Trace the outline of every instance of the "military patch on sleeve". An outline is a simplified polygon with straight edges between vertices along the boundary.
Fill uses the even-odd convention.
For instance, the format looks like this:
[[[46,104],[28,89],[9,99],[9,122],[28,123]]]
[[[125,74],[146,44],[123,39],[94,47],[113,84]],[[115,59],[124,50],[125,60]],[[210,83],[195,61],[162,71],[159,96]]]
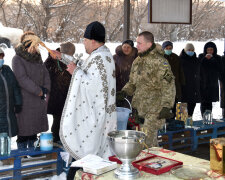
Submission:
[[[163,76],[163,80],[164,78],[167,82],[171,83],[172,79],[173,79],[172,75],[167,71],[169,70],[166,70]]]
[[[163,64],[164,66],[168,66],[169,65],[168,62],[164,61]]]

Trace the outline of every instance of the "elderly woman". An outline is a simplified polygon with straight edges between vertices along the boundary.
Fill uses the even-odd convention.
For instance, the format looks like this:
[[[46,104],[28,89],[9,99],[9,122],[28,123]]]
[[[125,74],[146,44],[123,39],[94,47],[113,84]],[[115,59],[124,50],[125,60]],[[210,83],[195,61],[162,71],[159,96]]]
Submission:
[[[192,116],[197,102],[198,103],[199,103],[201,99],[200,94],[200,62],[198,58],[196,56],[194,45],[190,43],[187,43],[185,47],[182,51],[180,55],[181,64],[184,72],[185,80],[185,85],[182,86],[182,95],[181,102],[187,103],[188,115],[191,116]]]
[[[132,40],[126,40],[120,45],[116,48],[116,53],[113,57],[115,62],[116,68],[116,90],[117,92],[120,91],[129,80],[129,76],[132,64],[134,60],[137,56],[137,50],[134,46],[134,44]]]
[[[212,111],[212,102],[220,101],[219,100],[219,87],[218,82],[220,75],[222,72],[222,67],[221,58],[222,57],[217,54],[217,48],[215,43],[211,42],[207,42],[204,47],[203,53],[198,55],[201,62],[201,114],[203,115],[206,110],[208,110]]]
[[[113,57],[115,62],[116,72],[116,91],[119,93],[125,85],[129,80],[129,77],[133,61],[134,61],[137,56],[137,50],[134,46],[134,44],[132,40],[127,40],[117,47],[115,51],[116,53]],[[117,94],[116,99],[116,105],[120,107],[125,107],[130,108],[128,103],[124,100],[124,97]],[[127,97],[130,102],[132,101],[132,97]],[[133,109],[133,113],[137,111]]]
[[[21,43],[15,48],[16,54],[13,58],[12,62],[12,66],[13,70],[21,88],[22,95],[23,99],[23,104],[22,111],[17,115],[18,123],[18,130],[19,128],[17,143],[18,149],[20,149],[34,146],[34,143],[37,139],[37,134],[44,131],[48,131],[47,108],[47,103],[45,99],[46,95],[50,89],[50,79],[48,71],[43,63],[41,56],[38,50],[38,44],[34,40],[36,37],[33,32],[25,32],[21,38]]]

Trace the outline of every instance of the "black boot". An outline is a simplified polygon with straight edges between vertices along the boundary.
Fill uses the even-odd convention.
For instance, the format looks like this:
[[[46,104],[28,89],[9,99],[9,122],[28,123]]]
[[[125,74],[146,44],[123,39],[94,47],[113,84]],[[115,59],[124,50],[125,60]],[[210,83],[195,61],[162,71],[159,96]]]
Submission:
[[[37,140],[28,140],[28,148],[34,148],[34,142]]]
[[[25,142],[17,142],[17,146],[19,150],[23,150],[27,148],[27,141],[23,141]]]

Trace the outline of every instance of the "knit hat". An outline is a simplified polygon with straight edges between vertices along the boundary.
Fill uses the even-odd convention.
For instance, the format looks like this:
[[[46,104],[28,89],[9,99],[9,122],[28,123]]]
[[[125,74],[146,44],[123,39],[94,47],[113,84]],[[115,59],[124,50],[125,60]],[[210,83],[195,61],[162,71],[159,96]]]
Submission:
[[[185,53],[186,52],[190,50],[195,50],[194,45],[191,43],[187,43],[184,49]]]
[[[167,46],[172,46],[173,48],[173,43],[170,41],[165,41],[166,42],[163,42],[162,47],[163,51]]]
[[[97,21],[93,21],[95,22],[90,23],[86,28],[84,35],[84,39],[85,38],[92,40],[92,39],[97,41],[99,42],[103,42],[104,44],[105,40],[105,29],[103,25],[99,22]]]
[[[132,40],[125,40],[122,44],[122,45],[127,44],[129,44],[133,49],[134,45],[134,44]]]
[[[75,48],[74,44],[71,43],[71,42],[68,42],[60,44],[60,51],[61,53],[66,54],[72,56],[73,56],[75,52]]]

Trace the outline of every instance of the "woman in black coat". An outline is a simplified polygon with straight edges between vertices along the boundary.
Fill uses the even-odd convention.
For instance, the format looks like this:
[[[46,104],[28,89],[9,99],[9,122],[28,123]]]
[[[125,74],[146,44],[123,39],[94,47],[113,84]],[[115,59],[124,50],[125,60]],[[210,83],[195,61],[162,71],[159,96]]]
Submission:
[[[203,53],[199,55],[199,59],[201,62],[201,112],[202,116],[203,114],[206,110],[211,110],[212,112],[212,102],[220,101],[219,100],[219,84],[218,86],[219,77],[222,68],[221,63],[221,56],[217,55],[217,48],[214,42],[209,42],[205,44]]]
[[[2,49],[0,47],[0,133],[8,133],[9,137],[12,137],[17,135],[18,131],[17,118],[16,120],[15,112],[18,113],[21,111],[22,105],[22,97],[21,93],[20,88],[13,72],[9,66],[5,65],[3,65],[4,63],[3,56],[4,58],[4,53]]]
[[[224,72],[225,68],[225,52],[224,50],[224,54],[221,59],[222,61],[222,69],[223,67],[222,71],[223,70],[220,77],[220,97],[221,101],[220,106],[222,109],[222,115],[224,119],[225,117],[225,70]]]
[[[53,123],[51,129],[51,130],[53,134],[53,141],[56,142],[60,141],[59,133],[61,117],[63,109],[67,95],[71,79],[71,74],[66,70],[67,66],[63,63],[58,60],[55,60],[49,55],[44,64],[49,72],[50,77],[51,81],[51,92],[49,97],[47,113],[53,115]],[[70,56],[73,56],[75,52],[75,47],[72,43],[68,42],[60,44],[60,50],[58,47],[57,51],[59,51]]]
[[[185,84],[185,80],[184,76],[183,67],[182,67],[180,59],[178,55],[172,52],[173,48],[173,43],[170,41],[166,41],[162,44],[162,48],[164,51],[164,56],[168,61],[171,67],[172,72],[175,77],[176,95],[174,106],[172,110],[173,114],[174,112],[174,118],[176,114],[176,103],[181,101],[182,94],[181,87]]]
[[[200,102],[200,62],[198,58],[196,57],[196,53],[194,52],[194,48],[193,44],[189,43],[188,43],[182,51],[180,55],[180,58],[184,73],[185,79],[185,85],[182,86],[182,97],[181,101],[185,103],[187,103],[188,113],[189,116],[192,116],[195,108],[196,104]]]

